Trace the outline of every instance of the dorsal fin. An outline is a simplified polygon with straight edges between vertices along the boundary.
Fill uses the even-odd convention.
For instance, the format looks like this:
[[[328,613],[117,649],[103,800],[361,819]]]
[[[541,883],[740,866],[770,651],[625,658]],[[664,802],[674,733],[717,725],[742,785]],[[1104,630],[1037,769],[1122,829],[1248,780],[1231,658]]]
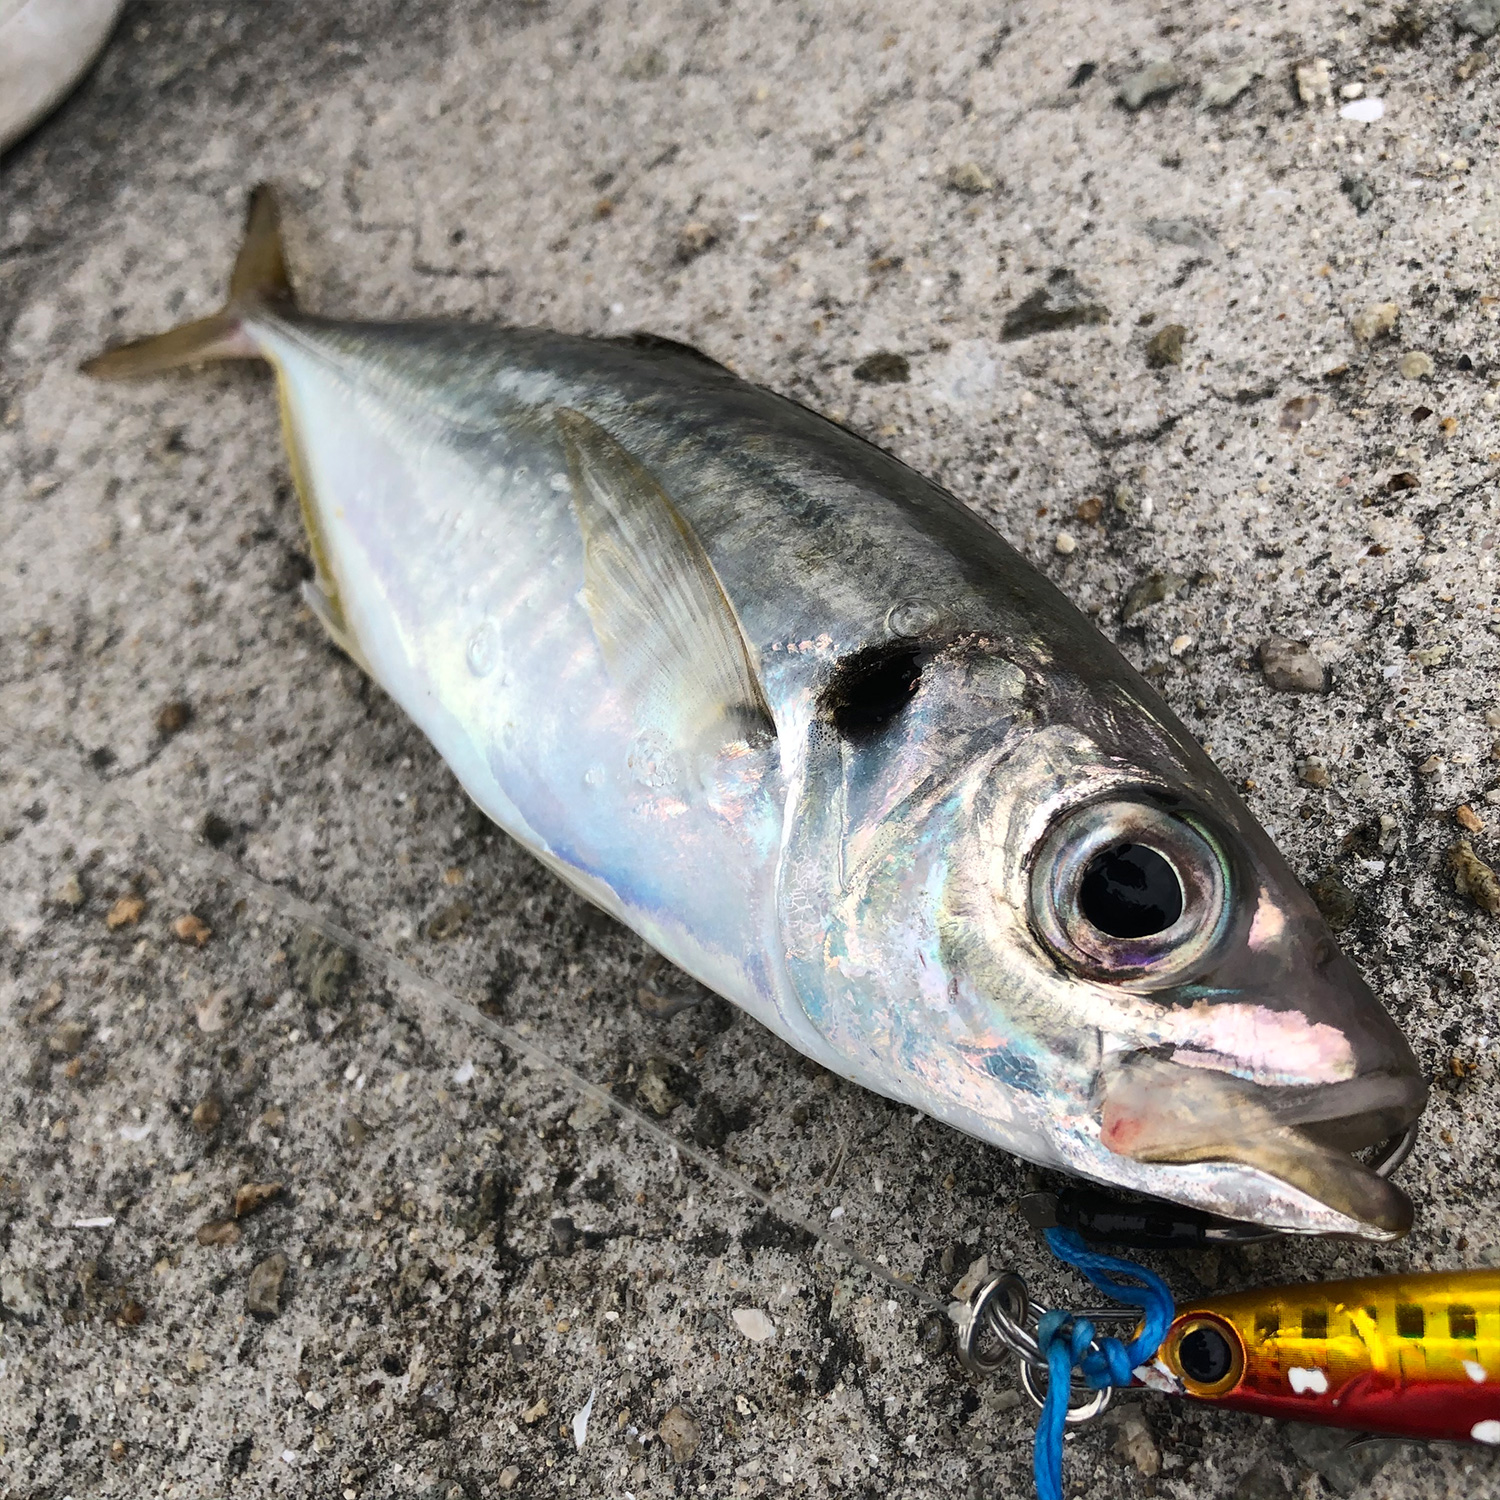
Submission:
[[[595,421],[566,407],[556,414],[567,457],[573,500],[585,550],[585,602],[605,658],[620,687],[638,699],[645,719],[668,733],[679,749],[708,750],[731,740],[762,739],[775,728],[741,625],[701,543],[653,475]]]

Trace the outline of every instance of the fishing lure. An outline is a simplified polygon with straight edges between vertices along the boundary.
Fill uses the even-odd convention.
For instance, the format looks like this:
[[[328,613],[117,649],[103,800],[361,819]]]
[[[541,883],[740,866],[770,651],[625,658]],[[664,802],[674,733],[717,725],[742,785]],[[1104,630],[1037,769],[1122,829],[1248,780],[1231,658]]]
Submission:
[[[1005,1272],[987,1281],[956,1313],[959,1358],[973,1374],[992,1375],[1013,1355],[1020,1362],[1023,1387],[1040,1406],[1045,1398],[1037,1378],[1047,1370],[1047,1332],[1082,1323],[1087,1333],[1075,1364],[1095,1394],[1068,1412],[1069,1422],[1089,1421],[1107,1407],[1110,1389],[1127,1383],[1225,1408],[1278,1419],[1348,1428],[1384,1437],[1500,1444],[1500,1270],[1481,1269],[1392,1275],[1259,1288],[1179,1305],[1156,1325],[1160,1346],[1131,1372],[1093,1370],[1100,1349],[1118,1341],[1094,1338],[1092,1322],[1121,1317],[1118,1308],[1061,1314],[1032,1300],[1021,1277]],[[1054,1251],[1120,1300],[1118,1287],[1098,1274],[1098,1266],[1123,1270],[1155,1288],[1161,1284],[1141,1268],[1089,1251],[1072,1231],[1053,1228],[1044,1232]]]
[[[1383,1436],[1500,1444],[1500,1269],[1407,1274],[1266,1288],[1196,1302],[1179,1310],[1154,1361],[1136,1372],[1141,1383],[1222,1407],[1281,1419],[1351,1428]]]

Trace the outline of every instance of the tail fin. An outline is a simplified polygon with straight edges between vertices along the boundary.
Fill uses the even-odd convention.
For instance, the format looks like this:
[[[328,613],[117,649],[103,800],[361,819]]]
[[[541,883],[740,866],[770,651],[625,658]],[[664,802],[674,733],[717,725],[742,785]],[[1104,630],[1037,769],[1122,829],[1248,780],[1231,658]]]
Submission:
[[[286,271],[276,199],[270,186],[262,183],[251,196],[244,239],[231,276],[228,300],[223,309],[211,316],[107,351],[81,365],[82,373],[102,378],[116,378],[150,373],[182,365],[214,360],[259,357],[259,352],[242,328],[243,312],[258,305],[294,306],[294,298]]]

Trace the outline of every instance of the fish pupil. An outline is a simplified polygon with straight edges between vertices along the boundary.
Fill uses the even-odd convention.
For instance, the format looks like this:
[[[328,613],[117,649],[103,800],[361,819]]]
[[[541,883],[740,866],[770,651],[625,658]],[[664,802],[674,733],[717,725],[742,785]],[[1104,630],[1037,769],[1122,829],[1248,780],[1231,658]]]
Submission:
[[[1116,938],[1127,939],[1149,936],[1166,930],[1178,921],[1184,909],[1181,885],[1171,864],[1157,851],[1144,845],[1125,843],[1106,850],[1091,860],[1079,888],[1078,903],[1083,916],[1098,930]]]
[[[1216,1384],[1229,1374],[1233,1364],[1233,1357],[1228,1341],[1220,1331],[1208,1326],[1197,1326],[1184,1335],[1178,1347],[1178,1361],[1184,1374],[1194,1382],[1205,1385]]]

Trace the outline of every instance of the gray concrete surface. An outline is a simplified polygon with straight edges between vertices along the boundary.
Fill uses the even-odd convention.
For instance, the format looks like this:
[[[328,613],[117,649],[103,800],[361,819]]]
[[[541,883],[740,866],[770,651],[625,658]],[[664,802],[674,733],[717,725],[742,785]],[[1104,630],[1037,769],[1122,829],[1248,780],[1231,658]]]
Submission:
[[[647,952],[482,825],[430,750],[297,605],[305,554],[264,372],[237,367],[102,390],[73,373],[88,352],[218,304],[250,184],[280,183],[306,305],[367,317],[446,313],[681,337],[889,446],[992,518],[1156,678],[1320,893],[1437,1081],[1419,1154],[1405,1171],[1420,1221],[1401,1246],[1287,1245],[1162,1263],[1183,1292],[1336,1271],[1489,1264],[1498,1257],[1496,920],[1456,893],[1445,863],[1461,804],[1486,825],[1473,845],[1495,862],[1500,647],[1494,79],[1444,6],[1168,3],[558,4],[137,2],[80,94],[0,164],[0,928],[0,1495],[1024,1496],[1032,1423],[1007,1382],[968,1382],[919,1304],[877,1284],[465,1024],[441,1017],[375,962],[351,963],[244,888],[238,869],[300,894],[708,1146],[730,1167],[939,1291],[980,1254],[1024,1268],[1049,1297],[1078,1296],[1015,1221],[1022,1166],[829,1078],[717,1003],[660,1019],[637,1002]],[[1500,1496],[1493,1454],[1469,1450],[1334,1453],[1312,1433],[1150,1399],[1071,1445],[1068,1493],[1095,1496]],[[1307,641],[1332,675],[1327,696],[1272,692],[1253,657],[1269,634]],[[1015,315],[1038,290],[1109,316],[1014,340]],[[1152,62],[1173,63],[1181,86],[1129,112],[1117,91]],[[1350,320],[1387,301],[1400,311],[1390,332],[1359,343]],[[874,353],[903,355],[909,379],[871,383],[853,371]],[[1342,87],[1383,99],[1378,124],[1341,120]],[[1226,68],[1259,74],[1226,109],[1203,107]],[[280,1195],[233,1220],[237,1189],[279,1181]],[[764,1312],[775,1335],[749,1340],[734,1312]],[[596,1391],[582,1451],[570,1424]]]

